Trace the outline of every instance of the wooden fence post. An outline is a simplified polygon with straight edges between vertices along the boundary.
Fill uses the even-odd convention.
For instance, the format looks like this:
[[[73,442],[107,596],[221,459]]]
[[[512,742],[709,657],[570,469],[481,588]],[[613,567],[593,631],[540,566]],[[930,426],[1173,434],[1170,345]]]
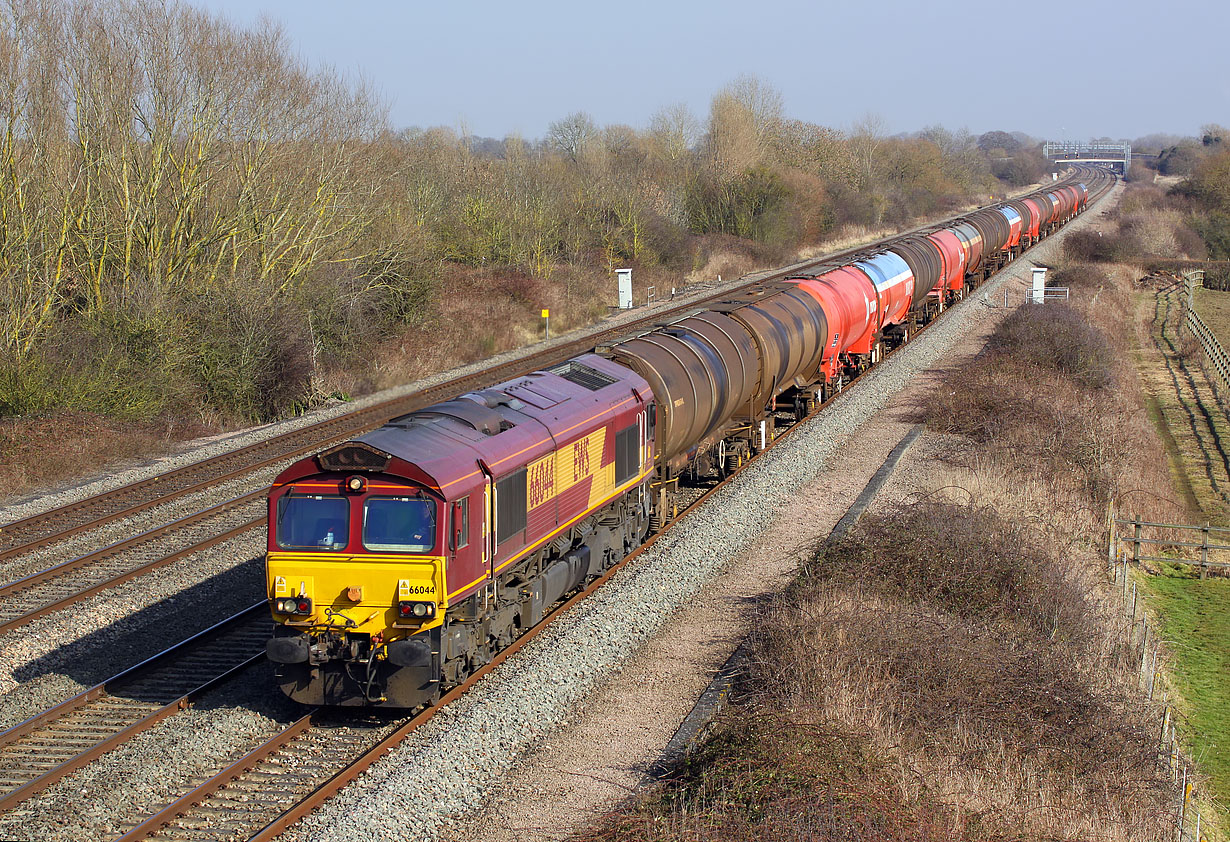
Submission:
[[[1164,706],[1162,726],[1160,740],[1160,748],[1164,754],[1169,755],[1168,731],[1170,723],[1170,706]]]
[[[1210,526],[1207,522],[1202,529],[1201,568],[1200,579],[1207,579],[1208,563],[1208,555],[1209,533]]]
[[[1144,628],[1142,644],[1142,653],[1141,658],[1140,671],[1142,678],[1142,687],[1148,684],[1147,673],[1149,634],[1149,626],[1145,623]]]
[[[1113,499],[1108,505],[1108,567],[1113,570],[1114,563],[1117,555],[1117,514],[1115,505]]]
[[[1178,836],[1179,842],[1182,842],[1183,836],[1183,832],[1186,821],[1186,815],[1187,807],[1191,786],[1186,765],[1184,765],[1182,778],[1181,797],[1178,826]]]
[[[1149,689],[1148,696],[1149,702],[1153,700],[1156,683],[1156,668],[1159,645],[1156,640],[1155,636],[1153,653],[1150,664],[1149,671]]]

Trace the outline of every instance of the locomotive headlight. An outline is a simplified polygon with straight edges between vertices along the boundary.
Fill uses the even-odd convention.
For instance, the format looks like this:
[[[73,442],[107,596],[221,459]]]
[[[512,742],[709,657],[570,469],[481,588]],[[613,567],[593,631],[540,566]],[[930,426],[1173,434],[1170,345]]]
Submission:
[[[435,617],[436,610],[436,604],[432,602],[406,601],[400,601],[398,604],[398,618],[418,620],[427,620]]]
[[[352,493],[360,493],[364,491],[366,487],[366,479],[361,476],[350,476],[346,482],[346,490]]]
[[[309,598],[303,597],[292,597],[290,598],[278,599],[274,601],[274,610],[278,613],[293,615],[307,615],[311,613],[312,609],[312,602]]]

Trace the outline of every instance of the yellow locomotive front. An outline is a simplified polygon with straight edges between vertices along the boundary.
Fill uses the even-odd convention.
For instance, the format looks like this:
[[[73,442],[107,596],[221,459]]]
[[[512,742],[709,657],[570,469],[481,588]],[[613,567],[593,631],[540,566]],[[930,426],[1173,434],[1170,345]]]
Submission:
[[[439,632],[445,607],[446,538],[441,515],[445,502],[433,491],[381,474],[326,472],[299,462],[280,477],[270,495],[267,587],[277,631],[266,647],[285,693],[304,704],[416,706],[432,700],[439,687]]]

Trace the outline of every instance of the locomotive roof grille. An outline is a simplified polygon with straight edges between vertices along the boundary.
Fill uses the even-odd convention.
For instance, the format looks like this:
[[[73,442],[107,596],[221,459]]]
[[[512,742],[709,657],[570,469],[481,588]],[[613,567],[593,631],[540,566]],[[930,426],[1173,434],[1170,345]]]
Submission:
[[[568,361],[547,371],[575,384],[583,387],[591,391],[596,391],[619,382],[612,377],[583,364],[572,361]]]

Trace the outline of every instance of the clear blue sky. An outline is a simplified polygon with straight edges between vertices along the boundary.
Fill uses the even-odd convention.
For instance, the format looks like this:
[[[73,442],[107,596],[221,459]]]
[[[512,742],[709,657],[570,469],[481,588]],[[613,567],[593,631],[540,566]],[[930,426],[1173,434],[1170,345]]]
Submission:
[[[713,93],[740,74],[753,73],[782,92],[788,116],[844,129],[869,111],[881,116],[890,132],[915,130],[937,123],[949,128],[1022,130],[1042,138],[1135,137],[1155,131],[1194,134],[1204,122],[1230,123],[1230,53],[1223,44],[1230,27],[1230,7],[1211,0],[1100,0],[1050,3],[841,0],[837,2],[646,0],[603,2],[421,2],[386,0],[196,0],[198,4],[246,24],[263,14],[282,22],[304,58],[366,75],[389,100],[394,126],[463,125],[476,135],[541,137],[551,121],[583,109],[600,124],[625,123],[641,128],[659,107],[683,101],[702,119]]]

